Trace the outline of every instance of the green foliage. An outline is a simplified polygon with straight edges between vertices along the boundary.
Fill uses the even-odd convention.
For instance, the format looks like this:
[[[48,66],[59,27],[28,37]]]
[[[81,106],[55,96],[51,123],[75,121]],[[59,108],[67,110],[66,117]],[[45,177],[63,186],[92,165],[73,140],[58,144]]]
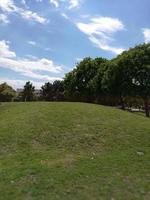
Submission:
[[[64,100],[64,82],[62,81],[57,80],[53,82],[53,100],[60,101]]]
[[[119,63],[123,68],[128,67],[129,69],[129,73],[126,74],[127,77],[130,72],[130,78],[132,79],[133,85],[134,85],[132,89],[133,89],[135,94],[140,96],[144,98],[149,98],[150,96],[150,44],[144,44],[142,45],[136,46],[135,48],[129,49],[131,50],[124,52],[121,56],[117,57],[119,58]]]
[[[64,100],[64,85],[63,81],[56,80],[53,84],[48,82],[44,84],[41,88],[41,98],[44,100],[48,101],[52,101],[54,100],[59,101]]]
[[[10,86],[6,84],[8,83],[4,83],[0,85],[0,101],[4,102],[11,101],[12,101],[16,94],[15,90]]]
[[[75,101],[98,102],[109,105],[120,105],[124,110],[126,102],[129,97],[134,98],[136,103],[136,99],[142,98],[146,113],[146,116],[149,116],[149,110],[150,88],[150,44],[142,44],[144,45],[139,45],[124,52],[120,55],[113,59],[108,61],[102,58],[98,58],[94,59],[88,58],[83,59],[73,70],[66,75],[64,81],[65,95],[67,99]]]
[[[84,59],[79,63],[78,63],[75,69],[71,72],[67,74],[64,80],[65,90],[66,94],[72,98],[73,99],[80,101],[86,101],[90,102],[94,100],[95,94],[93,88],[92,80],[96,75],[102,63],[106,62],[106,59],[100,58],[92,59],[89,57]]]
[[[33,101],[34,99],[34,94],[35,88],[32,84],[32,82],[31,84],[29,80],[28,83],[27,81],[24,87],[24,89],[22,93],[23,101]]]
[[[128,50],[118,57],[118,65],[121,66],[121,69],[127,69],[124,75],[125,76],[121,76],[123,79],[123,77],[127,78],[126,83],[129,86],[126,91],[129,95],[131,90],[134,96],[137,96],[142,97],[145,105],[146,116],[149,116],[149,108],[148,103],[150,96],[150,44],[142,44],[144,45],[135,46],[137,47]],[[132,85],[131,83],[132,81]]]
[[[107,94],[111,96],[114,96],[118,98],[118,102],[115,103],[121,102],[120,103],[121,105],[124,110],[124,99],[128,94],[128,96],[131,95],[132,91],[131,89],[132,83],[132,79],[130,73],[130,66],[127,66],[125,67],[119,63],[117,59],[114,59],[114,60],[107,62],[107,69],[104,74],[101,82],[102,88],[103,91]]]
[[[44,83],[46,84],[41,87],[41,91],[42,99],[46,100],[47,101],[51,101],[53,98],[52,92],[53,88],[52,84],[48,82],[46,83]]]

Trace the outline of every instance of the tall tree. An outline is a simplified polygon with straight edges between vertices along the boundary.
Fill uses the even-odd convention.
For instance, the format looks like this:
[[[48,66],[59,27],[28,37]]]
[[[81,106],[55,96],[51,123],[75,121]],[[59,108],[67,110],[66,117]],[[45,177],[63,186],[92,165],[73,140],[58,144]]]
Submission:
[[[30,81],[26,82],[26,83],[23,90],[22,95],[24,101],[33,101],[34,97],[34,94],[35,88],[31,82]]]
[[[63,81],[57,80],[53,82],[53,90],[52,88],[53,92],[53,100],[60,101],[60,100],[64,100],[64,85]]]
[[[79,93],[78,88],[76,82],[76,69],[73,69],[73,70],[65,75],[64,82],[64,94],[66,99],[70,101],[79,101]]]
[[[107,59],[105,62],[101,62],[99,65],[99,67],[97,73],[94,77],[93,80],[92,78],[89,84],[92,92],[94,93],[95,97],[95,101],[98,102],[102,102],[102,100],[105,95],[103,91],[102,84],[102,82],[104,74],[108,68],[109,66]]]
[[[53,87],[52,83],[48,82],[44,84],[41,88],[41,93],[42,99],[48,101],[52,101],[53,99]]]
[[[122,109],[125,109],[124,99],[126,96],[131,94],[132,89],[132,81],[131,70],[130,66],[125,66],[119,63],[117,59],[116,59],[109,61],[107,64],[107,69],[104,74],[102,81],[101,80],[102,89],[105,93],[114,97],[114,98],[119,100],[119,101],[115,103],[120,103]]]
[[[93,59],[89,57],[88,57],[84,59],[79,63],[78,63],[75,69],[71,72],[67,74],[64,80],[65,88],[65,92],[71,96],[74,96],[74,99],[76,99],[79,101],[86,101],[90,102],[93,101],[95,95],[94,94],[91,85],[91,81],[96,75],[99,68],[102,63],[106,62],[106,59],[100,58]]]
[[[118,64],[122,66],[123,68],[127,67],[130,68],[130,75],[131,77],[130,78],[132,82],[132,90],[134,94],[135,95],[141,97],[143,100],[144,105],[145,109],[146,116],[148,117],[150,116],[149,109],[150,88],[150,42],[149,44],[145,44],[136,46],[137,47],[132,48],[125,52],[120,56],[118,57],[119,61]]]

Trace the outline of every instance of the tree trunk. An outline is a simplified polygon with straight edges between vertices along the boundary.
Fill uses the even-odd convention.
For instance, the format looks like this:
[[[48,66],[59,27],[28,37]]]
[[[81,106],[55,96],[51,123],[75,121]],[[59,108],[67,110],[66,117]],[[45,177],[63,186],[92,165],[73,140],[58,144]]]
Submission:
[[[125,106],[124,101],[122,96],[120,96],[120,99],[121,107],[124,111],[125,110]]]
[[[144,104],[146,117],[150,117],[149,107],[148,100],[149,99],[144,99]]]

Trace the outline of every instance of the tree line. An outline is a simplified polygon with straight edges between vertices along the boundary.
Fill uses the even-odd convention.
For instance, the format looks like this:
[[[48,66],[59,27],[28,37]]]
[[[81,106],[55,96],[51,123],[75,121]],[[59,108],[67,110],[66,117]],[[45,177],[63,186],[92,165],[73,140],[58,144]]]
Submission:
[[[62,81],[54,81],[54,83],[45,83],[41,88],[40,95],[36,98],[34,93],[35,89],[31,82],[27,82],[22,92],[17,96],[18,100],[27,101],[39,100],[52,101],[75,101],[97,103],[113,106],[118,106],[124,109],[128,109],[132,107],[137,107],[144,110],[148,118],[150,115],[149,109],[150,91],[150,44],[142,44],[123,52],[122,54],[113,59],[109,60],[100,57],[93,59],[89,57],[85,58],[80,62],[76,66],[73,70],[66,74]],[[1,86],[0,88],[0,99],[3,100],[5,99],[1,98]]]

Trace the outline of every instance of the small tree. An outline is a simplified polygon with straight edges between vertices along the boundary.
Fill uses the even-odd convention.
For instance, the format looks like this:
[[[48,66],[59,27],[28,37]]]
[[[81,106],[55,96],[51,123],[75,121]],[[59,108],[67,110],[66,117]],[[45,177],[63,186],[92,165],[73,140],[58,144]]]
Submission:
[[[4,83],[0,85],[0,101],[5,102],[6,102],[9,101],[7,102],[12,101],[16,94],[15,90],[10,86],[6,83]]]
[[[22,93],[23,101],[32,101],[34,97],[34,94],[35,88],[29,80],[28,83],[27,81],[24,87],[24,89]]]

